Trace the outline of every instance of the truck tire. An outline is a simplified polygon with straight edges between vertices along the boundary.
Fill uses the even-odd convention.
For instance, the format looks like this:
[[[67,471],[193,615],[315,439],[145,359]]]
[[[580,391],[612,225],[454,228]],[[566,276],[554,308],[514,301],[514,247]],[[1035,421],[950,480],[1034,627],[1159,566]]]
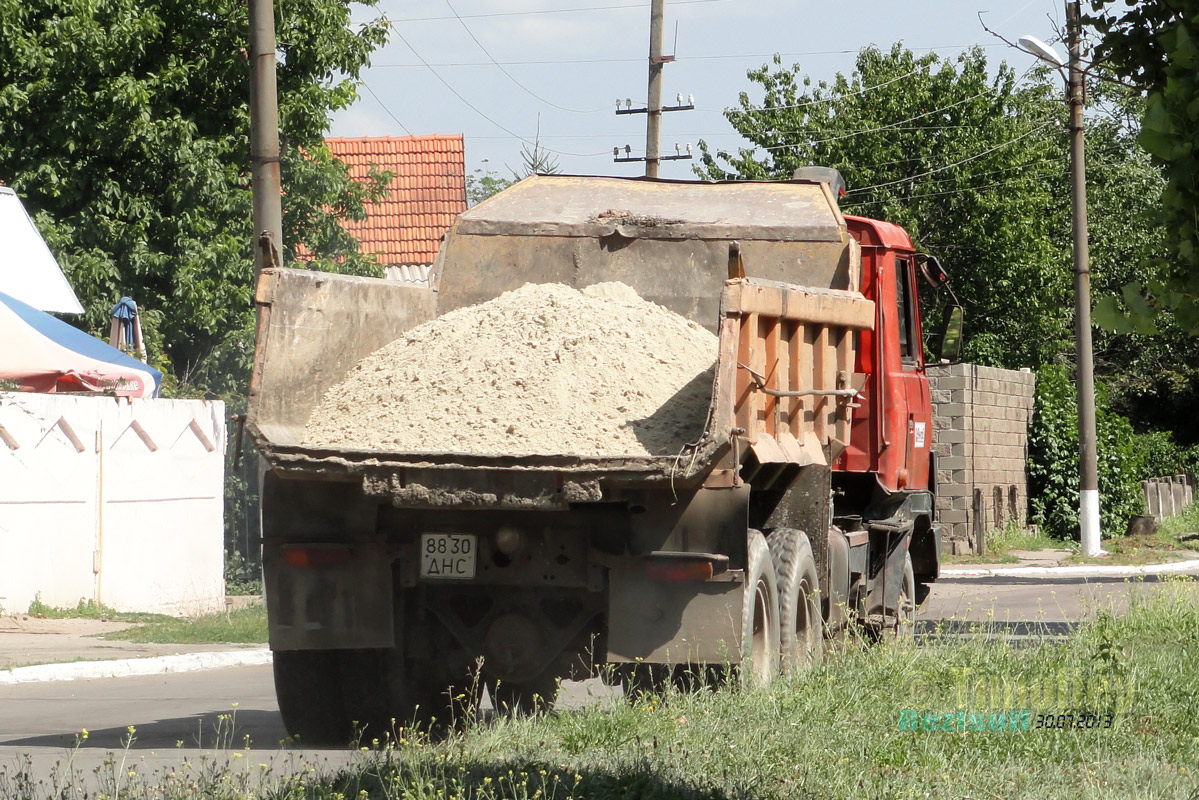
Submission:
[[[781,661],[784,673],[793,674],[821,662],[823,655],[823,622],[818,595],[819,585],[815,562],[810,542],[806,534],[796,529],[781,528],[773,531],[767,539],[778,581]]]
[[[750,529],[748,540],[742,615],[741,656],[741,682],[746,685],[766,685],[777,672],[780,649],[779,598],[777,578],[766,540],[761,532]]]
[[[301,651],[274,651],[273,656],[273,671],[278,706],[289,736],[296,738],[301,745],[347,745],[353,735],[353,722],[346,710],[342,693],[338,651],[326,650],[305,650]]]

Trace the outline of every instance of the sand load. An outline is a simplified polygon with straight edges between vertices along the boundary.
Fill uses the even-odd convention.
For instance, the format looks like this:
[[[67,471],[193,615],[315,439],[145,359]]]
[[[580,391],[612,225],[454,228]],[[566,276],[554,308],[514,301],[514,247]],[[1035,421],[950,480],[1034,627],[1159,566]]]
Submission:
[[[632,457],[673,455],[702,435],[710,402],[718,341],[714,333],[658,305],[645,301],[623,283],[603,283],[580,290],[558,284],[529,284],[479,305],[458,309],[415,328],[362,360],[324,396],[306,425],[305,446],[398,453],[439,453]]]

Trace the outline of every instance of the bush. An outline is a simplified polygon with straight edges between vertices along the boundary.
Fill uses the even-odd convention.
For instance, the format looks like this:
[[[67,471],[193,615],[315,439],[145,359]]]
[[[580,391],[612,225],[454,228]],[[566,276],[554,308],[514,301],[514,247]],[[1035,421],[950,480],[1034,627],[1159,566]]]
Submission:
[[[227,551],[225,555],[225,567],[224,571],[226,590],[226,595],[259,595],[263,594],[262,571],[261,562],[257,560],[248,560],[237,550]]]
[[[1077,539],[1079,535],[1079,446],[1075,387],[1068,371],[1061,366],[1050,366],[1038,371],[1032,426],[1029,437],[1029,488],[1031,519],[1048,533],[1059,538]],[[1096,402],[1097,455],[1102,535],[1122,535],[1129,518],[1144,512],[1140,481],[1144,475],[1146,459],[1128,419],[1107,409],[1105,392],[1097,386]]]
[[[1144,457],[1143,478],[1149,478],[1171,476],[1179,474],[1195,475],[1199,456],[1199,446],[1183,447],[1177,444],[1172,433],[1168,431],[1153,431],[1137,436],[1137,447]]]

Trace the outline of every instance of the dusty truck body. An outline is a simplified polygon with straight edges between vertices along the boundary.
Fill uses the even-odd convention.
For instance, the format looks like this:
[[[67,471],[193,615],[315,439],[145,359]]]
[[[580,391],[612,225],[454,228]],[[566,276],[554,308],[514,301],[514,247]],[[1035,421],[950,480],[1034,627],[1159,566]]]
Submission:
[[[348,736],[352,723],[440,719],[485,683],[496,701],[526,707],[552,694],[558,676],[656,670],[659,675],[688,664],[739,664],[758,678],[819,655],[822,635],[837,635],[855,621],[879,631],[902,629],[912,614],[916,580],[936,579],[937,535],[929,486],[930,410],[917,305],[915,254],[905,234],[894,226],[840,215],[831,183],[824,180],[725,184],[544,176],[527,179],[461,215],[446,236],[429,290],[382,281],[292,270],[266,270],[258,285],[259,329],[247,426],[266,462],[262,491],[264,575],[278,698],[288,730],[311,741]],[[710,406],[700,439],[673,456],[595,458],[556,452],[533,456],[445,452],[382,452],[304,446],[303,428],[322,395],[360,359],[438,313],[488,300],[530,282],[584,286],[615,280],[719,335]]]

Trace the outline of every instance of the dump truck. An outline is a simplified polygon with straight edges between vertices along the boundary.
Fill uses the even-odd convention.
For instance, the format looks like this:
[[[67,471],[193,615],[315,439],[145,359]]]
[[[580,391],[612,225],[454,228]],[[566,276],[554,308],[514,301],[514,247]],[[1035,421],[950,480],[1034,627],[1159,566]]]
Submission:
[[[938,577],[940,530],[935,520],[932,420],[917,278],[935,286],[946,279],[936,259],[918,253],[901,227],[840,213],[841,176],[818,168],[778,182],[700,182],[545,175],[530,177],[461,214],[446,234],[428,287],[292,269],[264,269],[257,286],[258,330],[246,426],[263,460],[261,496],[265,590],[278,703],[288,731],[306,741],[346,740],[356,727],[377,738],[395,724],[437,724],[468,708],[486,685],[496,706],[531,709],[550,699],[562,677],[616,676],[628,682],[677,679],[683,669],[732,668],[745,680],[761,681],[820,659],[824,641],[856,626],[879,635],[905,635],[912,627],[918,587]],[[670,456],[598,457],[564,453],[393,452],[304,445],[304,427],[324,393],[365,356],[439,314],[483,302],[531,282],[583,286],[622,281],[641,296],[717,333],[719,344],[703,435]]]

